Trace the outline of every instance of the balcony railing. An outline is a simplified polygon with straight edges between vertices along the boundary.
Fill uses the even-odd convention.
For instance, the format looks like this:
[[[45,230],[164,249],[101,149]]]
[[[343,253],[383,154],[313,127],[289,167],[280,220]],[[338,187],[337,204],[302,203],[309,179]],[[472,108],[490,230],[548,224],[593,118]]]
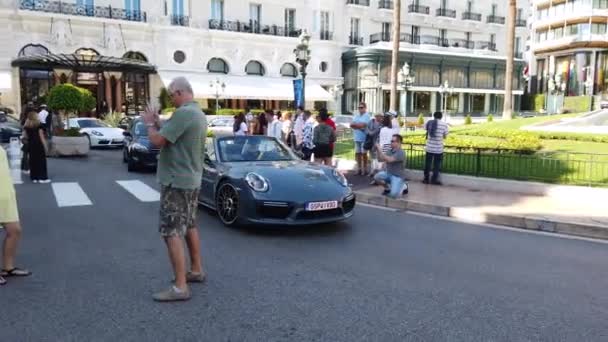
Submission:
[[[441,38],[436,36],[424,35],[423,35],[419,37],[419,44],[434,45],[444,47],[449,47],[449,43],[448,39]]]
[[[190,19],[188,16],[178,15],[172,15],[171,18],[171,24],[175,26],[181,26],[188,27],[190,24]]]
[[[293,37],[297,37],[301,34],[302,30],[298,29],[273,25],[260,25],[253,21],[231,21],[211,19],[209,22],[209,29],[214,30],[228,31],[232,32],[249,33],[263,34],[276,36]]]
[[[370,35],[370,44],[373,44],[379,42],[389,42],[391,41],[391,37],[390,33],[386,32],[380,32],[382,33],[377,33]]]
[[[429,6],[415,5],[413,4],[408,6],[408,11],[409,13],[413,13],[426,14],[426,15],[430,14],[430,8]]]
[[[441,17],[456,18],[456,11],[451,9],[441,8],[440,8],[436,10],[436,16]]]
[[[459,48],[474,49],[475,45],[473,41],[468,40],[464,39],[450,39],[450,46],[452,47]]]
[[[516,27],[527,27],[527,21],[523,19],[516,19],[515,23]]]
[[[349,44],[352,45],[357,45],[362,46],[364,41],[363,37],[355,36],[349,36]]]
[[[500,16],[491,15],[487,17],[487,23],[501,24],[505,24],[505,17],[501,16]]]
[[[476,45],[476,48],[481,50],[485,50],[496,51],[496,44],[492,42],[482,41],[478,41]]]
[[[468,12],[464,12],[462,16],[463,21],[464,20],[479,21],[481,22],[482,20],[482,16],[480,13]]]
[[[58,1],[38,0],[21,0],[19,9],[24,10],[80,16],[86,16],[111,19],[132,21],[145,22],[147,21],[147,17],[146,12],[135,10],[127,10],[110,6],[96,6],[80,5]]]
[[[327,31],[321,31],[320,34],[320,39],[323,40],[328,41],[333,39],[333,32]]]
[[[370,0],[347,0],[346,3],[352,5],[369,6],[370,6]]]
[[[392,0],[379,0],[378,8],[381,9],[388,9],[392,10],[394,8],[394,4]]]

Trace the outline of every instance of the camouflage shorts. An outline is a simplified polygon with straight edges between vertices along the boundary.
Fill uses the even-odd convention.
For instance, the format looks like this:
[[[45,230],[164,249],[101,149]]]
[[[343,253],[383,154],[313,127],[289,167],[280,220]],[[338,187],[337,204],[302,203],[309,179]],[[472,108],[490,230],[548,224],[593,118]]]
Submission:
[[[160,212],[160,222],[159,231],[162,237],[179,236],[184,236],[188,229],[194,228],[196,224],[198,208],[198,199],[199,189],[190,190],[174,188],[170,186],[162,186],[161,187]]]

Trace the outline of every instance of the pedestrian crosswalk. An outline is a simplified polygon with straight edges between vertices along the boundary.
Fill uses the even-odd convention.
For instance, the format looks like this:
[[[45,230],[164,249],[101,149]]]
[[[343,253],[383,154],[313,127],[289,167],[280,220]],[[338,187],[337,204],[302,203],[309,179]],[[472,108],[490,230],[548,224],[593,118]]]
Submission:
[[[56,205],[60,208],[79,207],[83,207],[92,206],[96,204],[91,198],[96,198],[92,194],[88,194],[80,183],[76,182],[55,182],[50,184]],[[116,180],[106,185],[102,184],[105,191],[114,190],[108,187],[114,187],[120,191],[125,191],[137,200],[146,203],[158,202],[160,199],[160,193],[149,185],[139,180]]]

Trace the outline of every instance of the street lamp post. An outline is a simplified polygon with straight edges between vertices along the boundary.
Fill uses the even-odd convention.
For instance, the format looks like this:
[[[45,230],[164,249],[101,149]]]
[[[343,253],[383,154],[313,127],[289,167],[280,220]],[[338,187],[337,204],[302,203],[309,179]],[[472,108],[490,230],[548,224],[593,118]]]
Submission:
[[[407,125],[406,115],[407,116],[408,105],[407,101],[409,88],[414,84],[415,80],[415,76],[410,70],[409,63],[405,62],[399,73],[399,81],[404,89],[405,96],[404,107],[405,108],[404,113],[404,121]]]
[[[310,61],[311,57],[311,52],[309,48],[310,41],[311,37],[305,29],[299,37],[300,42],[294,50],[296,60],[300,66],[300,72],[302,79],[302,105],[305,106],[306,105],[305,90],[306,69]]]
[[[450,86],[448,80],[446,80],[439,88],[439,92],[441,93],[442,103],[442,112],[444,112],[446,120],[447,122],[447,99],[445,98],[445,94],[447,93],[452,94],[454,90],[454,88]]]
[[[215,112],[217,114],[219,110],[219,99],[220,97],[225,91],[226,86],[224,82],[220,81],[219,78],[214,81],[216,82],[212,81],[210,82],[210,86],[214,91],[216,103],[216,107]]]

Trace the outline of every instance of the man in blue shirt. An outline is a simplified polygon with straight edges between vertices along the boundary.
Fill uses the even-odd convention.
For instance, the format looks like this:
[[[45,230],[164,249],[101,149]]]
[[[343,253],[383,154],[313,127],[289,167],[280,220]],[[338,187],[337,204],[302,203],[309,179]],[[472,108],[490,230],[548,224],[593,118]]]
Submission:
[[[367,107],[365,103],[361,102],[358,107],[359,113],[355,115],[354,119],[350,126],[353,130],[353,135],[355,147],[356,160],[357,164],[358,171],[357,175],[364,175],[368,168],[368,158],[367,151],[365,151],[363,147],[366,137],[366,129],[371,119],[371,115],[367,111]]]

